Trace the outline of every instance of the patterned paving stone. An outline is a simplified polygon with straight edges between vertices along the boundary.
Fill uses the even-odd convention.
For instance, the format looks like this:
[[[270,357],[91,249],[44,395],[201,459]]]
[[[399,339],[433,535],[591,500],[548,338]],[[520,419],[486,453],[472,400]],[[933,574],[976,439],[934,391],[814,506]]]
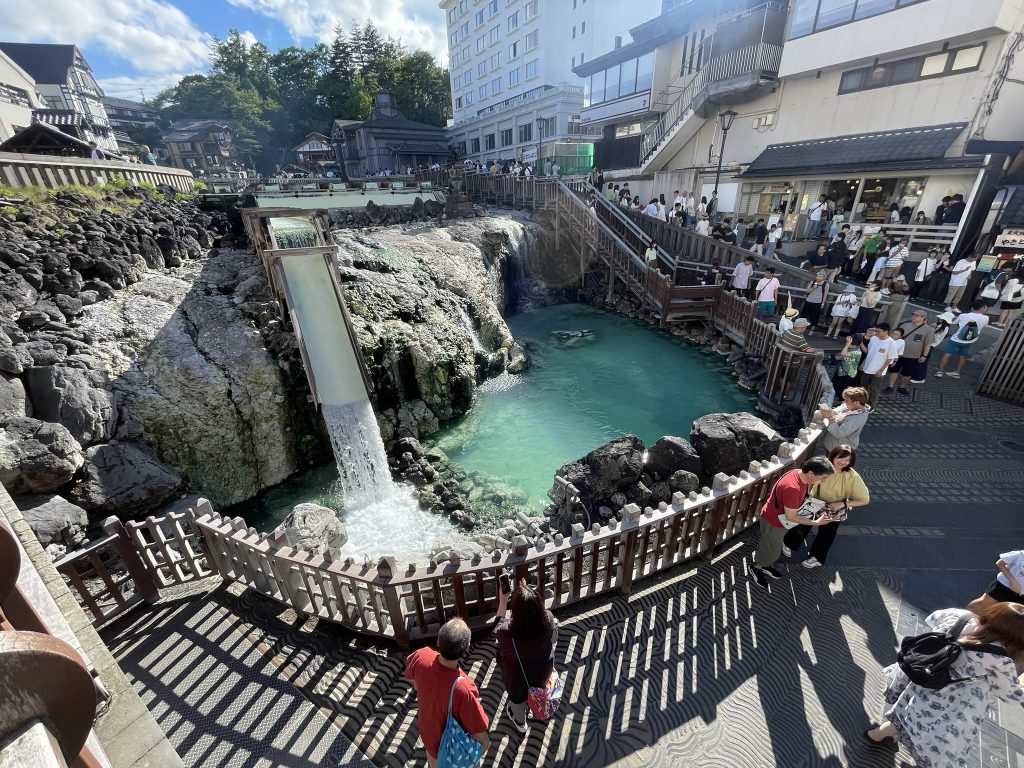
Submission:
[[[488,766],[551,766],[557,768],[772,768],[893,768],[911,765],[908,756],[862,746],[858,735],[882,710],[883,667],[892,662],[898,637],[918,631],[931,609],[965,604],[987,585],[997,553],[1024,544],[1024,454],[1002,443],[1024,440],[1024,410],[972,395],[970,379],[933,379],[911,397],[884,397],[865,432],[858,464],[872,491],[872,504],[854,514],[837,539],[827,568],[809,571],[789,562],[785,578],[763,593],[747,578],[754,533],[732,540],[712,563],[695,563],[634,584],[634,594],[605,597],[560,611],[559,669],[564,671],[566,698],[557,719],[520,736],[501,713],[494,717]],[[417,744],[415,694],[402,677],[405,654],[388,645],[357,638],[335,626],[306,619],[249,591],[228,587],[193,601],[140,613],[107,633],[134,682],[175,743],[194,765],[344,765],[328,746],[320,763],[312,752],[324,723],[311,717],[305,728],[290,725],[309,713],[286,716],[274,704],[294,685],[376,766],[425,766],[424,752]],[[970,766],[1024,766],[1024,711],[999,704],[992,708]],[[504,693],[494,661],[495,641],[480,634],[463,665],[479,685],[487,712],[502,713]],[[233,673],[217,672],[216,659]]]

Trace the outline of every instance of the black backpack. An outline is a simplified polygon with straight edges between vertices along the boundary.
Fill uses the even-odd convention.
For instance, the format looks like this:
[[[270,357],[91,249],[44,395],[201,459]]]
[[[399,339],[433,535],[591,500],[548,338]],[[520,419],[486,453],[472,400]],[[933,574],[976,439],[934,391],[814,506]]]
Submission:
[[[951,671],[953,665],[964,650],[1010,656],[1008,652],[1000,646],[991,644],[971,645],[964,646],[956,639],[973,616],[962,616],[947,632],[930,632],[903,638],[897,657],[897,664],[912,682],[922,687],[937,690],[953,683],[970,681],[977,678],[953,678]]]

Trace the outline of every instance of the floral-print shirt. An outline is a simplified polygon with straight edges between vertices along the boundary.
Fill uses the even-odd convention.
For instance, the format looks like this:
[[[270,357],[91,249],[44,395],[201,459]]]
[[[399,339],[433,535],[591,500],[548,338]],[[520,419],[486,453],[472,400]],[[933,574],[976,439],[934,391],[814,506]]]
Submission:
[[[896,663],[883,670],[889,682],[885,692],[886,716],[896,728],[898,740],[909,750],[919,768],[951,768],[976,764],[975,753],[978,743],[978,732],[986,717],[986,711],[991,701],[997,698],[1024,704],[1024,690],[1017,678],[1017,672],[1013,659],[1008,656],[970,651],[968,645],[950,669],[954,677],[975,679],[954,683],[937,690],[920,687],[909,680]],[[927,616],[926,623],[938,631],[948,631],[966,611],[960,609],[944,609]],[[971,634],[978,626],[973,619],[964,629],[961,637]]]

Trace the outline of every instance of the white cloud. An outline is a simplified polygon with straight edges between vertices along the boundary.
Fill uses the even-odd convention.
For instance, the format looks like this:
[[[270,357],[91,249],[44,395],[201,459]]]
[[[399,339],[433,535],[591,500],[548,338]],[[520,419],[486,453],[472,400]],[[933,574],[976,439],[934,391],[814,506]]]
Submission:
[[[161,91],[177,84],[180,79],[185,76],[185,73],[168,73],[162,74],[131,76],[121,76],[99,79],[98,83],[107,96],[139,101],[144,95],[146,99],[152,99]]]
[[[164,0],[38,0],[30,3],[5,3],[3,38],[9,41],[74,43],[80,46],[94,45],[100,47],[113,56],[128,61],[137,71],[157,73],[206,68],[210,36],[196,27],[184,12]]]
[[[251,46],[256,43],[259,42],[258,39],[254,33],[248,30],[240,33],[240,36],[242,40],[247,47]]]
[[[297,41],[312,39],[328,42],[332,39],[334,27],[339,24],[348,28],[355,22],[360,24],[370,18],[383,35],[399,39],[409,48],[421,48],[430,52],[440,61],[447,62],[447,37],[444,14],[438,6],[437,0],[345,0],[228,0],[231,4],[249,9],[279,21]]]

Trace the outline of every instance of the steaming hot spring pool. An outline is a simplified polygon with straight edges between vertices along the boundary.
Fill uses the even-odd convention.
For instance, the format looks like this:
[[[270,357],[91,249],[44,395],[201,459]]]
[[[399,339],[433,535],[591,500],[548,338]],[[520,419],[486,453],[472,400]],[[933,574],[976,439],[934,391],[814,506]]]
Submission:
[[[648,445],[665,434],[688,437],[692,421],[711,412],[753,411],[754,396],[738,387],[724,358],[639,322],[579,304],[565,304],[511,316],[507,322],[515,338],[526,345],[532,366],[521,375],[504,374],[481,385],[472,412],[422,441],[426,448],[439,448],[478,485],[498,488],[532,514],[542,514],[555,469],[615,437],[634,432]],[[348,550],[373,556],[429,550],[433,545],[462,535],[442,516],[419,510],[406,499],[364,510],[340,512],[350,537]],[[271,530],[299,502],[310,501],[336,509],[342,508],[337,469],[333,463],[305,473],[228,511],[243,517],[259,530]],[[553,331],[577,331],[592,330],[592,338],[565,343],[551,336]],[[481,530],[496,527],[510,514],[509,509],[490,509]]]

